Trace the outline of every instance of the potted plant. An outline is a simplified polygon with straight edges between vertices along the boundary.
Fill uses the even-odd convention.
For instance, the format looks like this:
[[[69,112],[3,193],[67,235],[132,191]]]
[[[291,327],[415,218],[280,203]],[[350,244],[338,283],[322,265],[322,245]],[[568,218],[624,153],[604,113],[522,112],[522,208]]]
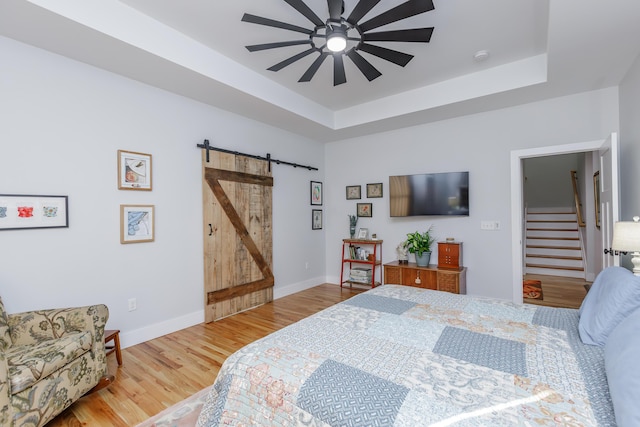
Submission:
[[[435,242],[436,238],[431,234],[432,230],[432,225],[427,230],[421,233],[417,231],[413,233],[408,233],[406,243],[407,248],[410,253],[414,253],[416,258],[416,262],[418,266],[428,266],[431,254],[431,245]]]

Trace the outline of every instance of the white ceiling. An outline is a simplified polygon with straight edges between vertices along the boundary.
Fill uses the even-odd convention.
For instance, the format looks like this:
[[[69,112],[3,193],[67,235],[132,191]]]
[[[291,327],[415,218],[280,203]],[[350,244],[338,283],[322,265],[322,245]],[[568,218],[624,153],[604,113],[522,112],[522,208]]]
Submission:
[[[330,141],[403,127],[553,97],[618,85],[640,50],[640,2],[633,0],[434,0],[435,10],[380,28],[380,30],[425,27],[435,27],[430,43],[377,43],[382,46],[412,54],[415,58],[404,68],[365,53],[363,54],[383,75],[370,83],[349,60],[345,60],[347,83],[333,87],[332,62],[327,59],[310,83],[297,83],[315,56],[306,57],[276,73],[265,69],[309,47],[303,45],[250,53],[244,46],[306,37],[298,33],[240,21],[244,12],[309,28],[311,23],[283,0],[234,0],[223,3],[219,0],[69,0],[60,3],[43,0],[3,0],[0,4],[0,34],[22,41],[119,74],[322,141]],[[382,0],[361,22],[402,3],[406,0]],[[327,0],[305,0],[320,18],[327,18]],[[472,56],[481,49],[490,52],[489,60],[477,63]],[[359,0],[345,0],[345,17]]]

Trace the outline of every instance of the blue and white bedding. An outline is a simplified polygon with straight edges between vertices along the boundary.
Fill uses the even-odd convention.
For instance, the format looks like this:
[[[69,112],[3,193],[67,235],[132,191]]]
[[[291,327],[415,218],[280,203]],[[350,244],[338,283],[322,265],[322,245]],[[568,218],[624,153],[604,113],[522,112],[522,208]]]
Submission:
[[[394,285],[385,285],[355,296],[242,348],[224,363],[198,421],[198,426],[239,425],[293,426],[511,426],[612,426],[616,424],[606,379],[603,347],[582,344],[578,330],[579,310],[513,304],[502,301]]]

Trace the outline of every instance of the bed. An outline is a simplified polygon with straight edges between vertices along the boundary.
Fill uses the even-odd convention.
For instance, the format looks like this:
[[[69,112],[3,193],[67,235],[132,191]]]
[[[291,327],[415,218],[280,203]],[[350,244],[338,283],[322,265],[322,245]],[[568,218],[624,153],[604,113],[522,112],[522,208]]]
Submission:
[[[640,346],[630,335],[640,336],[640,280],[624,269],[615,267],[598,276],[580,310],[551,308],[394,285],[381,286],[353,297],[242,348],[225,361],[213,386],[198,420],[198,426],[239,425],[294,426],[501,426],[527,425],[609,426],[622,425],[640,425],[640,415],[635,407],[640,400],[640,384],[635,363],[640,355]]]

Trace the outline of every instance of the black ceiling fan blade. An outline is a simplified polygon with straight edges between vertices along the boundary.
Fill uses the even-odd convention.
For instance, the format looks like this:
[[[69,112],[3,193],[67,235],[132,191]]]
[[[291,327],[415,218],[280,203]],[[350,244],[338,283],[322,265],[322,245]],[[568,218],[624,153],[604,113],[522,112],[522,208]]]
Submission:
[[[394,22],[435,9],[432,0],[410,0],[385,12],[359,25],[362,32],[365,32],[385,25]]]
[[[279,71],[289,65],[309,55],[318,50],[315,48],[311,48],[307,50],[293,56],[283,61],[268,68],[267,70],[272,71]]]
[[[380,2],[380,0],[360,0],[351,13],[347,20],[351,25],[356,25],[359,20],[364,16]]]
[[[344,8],[344,4],[343,0],[328,0],[328,7],[329,11],[330,19],[335,20],[340,20]]]
[[[363,41],[382,41],[387,42],[391,41],[398,42],[429,42],[433,32],[434,28],[424,28],[400,30],[369,33],[365,33],[362,37]]]
[[[334,64],[334,86],[346,83],[346,77],[343,58],[342,54],[333,54]]]
[[[411,60],[414,56],[409,54],[386,48],[378,46],[365,43],[361,43],[358,48],[358,49],[368,53],[376,56],[380,58],[396,64],[403,67],[407,65]]]
[[[241,19],[243,22],[247,22],[262,25],[303,33],[309,35],[313,34],[313,30],[282,22],[250,14],[245,13]]]
[[[283,0],[287,3],[294,8],[312,22],[315,26],[322,26],[325,24],[303,1],[299,0]]]
[[[383,75],[375,67],[359,54],[355,49],[351,49],[346,55],[349,57],[365,76],[369,81],[371,81]]]
[[[328,56],[327,52],[320,54],[303,75],[298,82],[310,82],[313,77],[316,73],[321,65]]]
[[[251,52],[283,47],[299,45],[305,44],[309,44],[312,42],[309,40],[297,40],[293,41],[289,41],[269,43],[254,45],[244,46]]]

